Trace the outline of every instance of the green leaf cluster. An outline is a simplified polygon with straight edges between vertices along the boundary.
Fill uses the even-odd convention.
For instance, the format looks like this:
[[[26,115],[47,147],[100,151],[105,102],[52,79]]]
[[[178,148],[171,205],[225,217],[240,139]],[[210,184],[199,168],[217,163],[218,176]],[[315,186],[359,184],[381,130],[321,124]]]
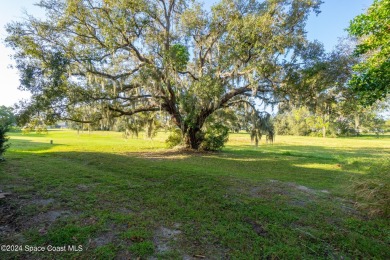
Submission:
[[[188,62],[189,60],[189,53],[187,47],[181,44],[175,44],[170,47],[170,57],[172,60],[173,65],[176,70],[179,71],[185,70]]]
[[[9,130],[8,125],[0,125],[0,162],[4,160],[4,158],[2,156],[9,147],[9,144],[5,144],[7,143],[9,138],[6,136],[6,132]]]
[[[204,140],[203,140],[201,145],[201,149],[208,151],[216,151],[221,150],[224,146],[224,145],[228,140],[228,127],[225,126],[221,124],[217,123],[218,124],[209,125],[206,130],[204,134]]]
[[[362,61],[354,67],[356,73],[350,81],[350,85],[353,86],[365,105],[371,105],[377,100],[383,100],[388,94],[390,90],[390,26],[390,0],[375,0],[366,13],[355,17],[351,22],[348,30],[351,35],[357,37],[359,42],[356,48],[355,53],[361,57]]]

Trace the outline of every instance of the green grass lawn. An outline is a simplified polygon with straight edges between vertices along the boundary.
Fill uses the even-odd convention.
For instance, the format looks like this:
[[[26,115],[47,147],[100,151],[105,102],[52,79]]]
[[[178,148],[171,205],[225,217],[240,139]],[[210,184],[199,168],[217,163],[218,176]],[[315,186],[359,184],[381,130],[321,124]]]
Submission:
[[[370,216],[368,211],[355,207],[355,198],[352,186],[355,181],[379,177],[385,185],[389,185],[390,136],[349,138],[326,138],[277,136],[274,145],[261,144],[257,149],[251,145],[248,134],[231,134],[227,146],[219,153],[180,152],[165,149],[166,134],[160,133],[154,140],[134,139],[123,139],[121,133],[107,132],[78,133],[73,131],[51,131],[46,135],[9,133],[11,146],[6,155],[7,161],[0,164],[0,190],[11,194],[0,200],[0,245],[22,245],[22,252],[0,252],[0,259],[70,259],[184,259],[259,259],[263,258],[278,259],[390,259],[390,236],[389,221],[386,217]],[[82,246],[82,251],[74,252],[62,246]],[[39,247],[45,248],[45,252],[28,252]],[[47,251],[52,249],[63,250],[59,252]]]

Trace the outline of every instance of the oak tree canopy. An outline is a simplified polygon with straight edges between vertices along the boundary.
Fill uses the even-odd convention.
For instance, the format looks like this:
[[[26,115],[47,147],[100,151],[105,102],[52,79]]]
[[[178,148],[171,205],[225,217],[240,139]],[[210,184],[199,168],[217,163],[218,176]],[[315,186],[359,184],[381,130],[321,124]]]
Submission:
[[[310,55],[310,48],[305,36],[305,22],[310,12],[319,12],[320,0],[269,0],[265,1],[247,0],[222,0],[207,10],[196,1],[182,0],[42,0],[37,4],[47,12],[44,20],[28,15],[24,21],[10,23],[7,28],[9,34],[6,41],[15,51],[14,59],[20,72],[21,88],[32,92],[32,101],[24,106],[24,115],[30,116],[38,112],[45,115],[48,120],[67,119],[82,122],[91,122],[104,119],[153,112],[158,116],[161,112],[169,116],[173,123],[183,134],[186,146],[197,150],[203,140],[203,128],[209,117],[217,111],[228,109],[253,109],[254,101],[272,103],[289,96],[290,88],[287,83],[294,75],[294,69],[304,64],[306,56]]]

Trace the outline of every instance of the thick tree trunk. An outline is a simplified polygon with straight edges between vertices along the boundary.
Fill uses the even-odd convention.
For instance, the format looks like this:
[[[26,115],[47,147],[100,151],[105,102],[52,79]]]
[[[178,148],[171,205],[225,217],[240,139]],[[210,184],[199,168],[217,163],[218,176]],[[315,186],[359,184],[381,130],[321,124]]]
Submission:
[[[203,140],[203,136],[201,131],[199,127],[193,127],[187,129],[186,133],[183,134],[186,147],[191,149],[195,149],[195,150],[199,149],[200,145]]]

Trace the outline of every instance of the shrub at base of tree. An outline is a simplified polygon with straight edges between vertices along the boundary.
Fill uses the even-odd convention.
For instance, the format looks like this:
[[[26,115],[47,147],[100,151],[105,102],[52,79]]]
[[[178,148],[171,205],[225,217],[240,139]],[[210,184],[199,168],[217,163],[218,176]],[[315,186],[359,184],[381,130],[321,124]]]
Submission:
[[[218,123],[208,124],[203,133],[197,133],[201,135],[197,137],[202,141],[198,150],[209,151],[218,151],[222,149],[224,145],[228,140],[229,128],[223,125]],[[183,144],[183,137],[180,129],[177,128],[172,131],[168,137],[165,142],[168,148],[172,148]]]
[[[182,140],[182,135],[180,129],[176,129],[178,128],[174,129],[165,141],[166,144],[168,148],[172,148],[181,144]]]
[[[228,140],[228,128],[225,126],[221,124],[216,124],[212,126],[207,128],[204,135],[204,139],[201,144],[201,149],[207,151],[217,151],[221,150],[224,146],[224,145]]]
[[[0,162],[5,160],[3,156],[3,155],[9,146],[10,145],[5,143],[8,142],[8,138],[6,136],[6,131],[7,133],[9,129],[7,125],[0,125]]]

